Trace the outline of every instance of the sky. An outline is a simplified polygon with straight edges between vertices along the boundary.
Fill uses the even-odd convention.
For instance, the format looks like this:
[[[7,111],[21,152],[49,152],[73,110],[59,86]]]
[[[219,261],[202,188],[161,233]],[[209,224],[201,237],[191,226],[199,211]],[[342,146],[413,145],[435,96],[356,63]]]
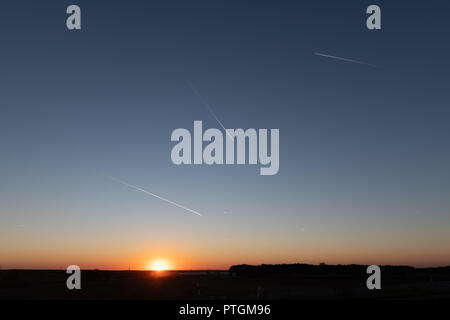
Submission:
[[[252,1],[248,0],[206,1],[142,1],[38,1],[8,0],[0,4],[0,268],[65,268],[73,263],[83,268],[116,269],[145,269],[151,259],[166,258],[175,269],[225,269],[234,264],[288,263],[395,264],[421,266],[450,265],[450,132],[449,119],[450,23],[446,1]],[[171,132],[179,127],[193,131],[194,120],[203,120],[203,128],[222,128],[201,100],[205,100],[226,128],[280,129],[280,167],[277,175],[261,176],[258,165],[174,165],[171,160]],[[81,6],[82,30],[69,32],[66,27],[66,7],[72,3]],[[382,30],[367,30],[365,8],[372,4],[380,5]],[[199,212],[200,216],[109,178],[116,178]],[[365,62],[360,64],[323,56],[328,55]]]

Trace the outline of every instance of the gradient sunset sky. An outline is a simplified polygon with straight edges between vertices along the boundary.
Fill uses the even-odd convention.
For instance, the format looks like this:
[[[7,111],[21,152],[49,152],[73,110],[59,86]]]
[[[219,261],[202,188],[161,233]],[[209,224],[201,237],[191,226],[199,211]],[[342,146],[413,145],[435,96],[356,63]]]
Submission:
[[[450,60],[450,22],[447,1],[252,1],[248,0],[142,1],[38,1],[6,0],[0,7],[0,268],[65,268],[73,263],[83,268],[116,269],[144,269],[155,257],[169,260],[176,269],[224,269],[234,264],[288,263],[369,264],[405,264],[419,266],[450,265]],[[187,83],[191,81],[227,128],[280,128],[280,170],[276,176],[260,176],[258,165],[175,166],[171,160],[171,132],[178,127],[193,130],[193,120],[202,120],[204,128],[221,128]],[[368,31],[365,25],[365,10],[369,4],[378,4],[382,11],[382,31]],[[111,175],[202,213],[201,217],[107,178]],[[65,24],[67,5],[78,4],[82,11],[82,31],[68,31]],[[315,52],[363,61],[376,67],[319,56]]]

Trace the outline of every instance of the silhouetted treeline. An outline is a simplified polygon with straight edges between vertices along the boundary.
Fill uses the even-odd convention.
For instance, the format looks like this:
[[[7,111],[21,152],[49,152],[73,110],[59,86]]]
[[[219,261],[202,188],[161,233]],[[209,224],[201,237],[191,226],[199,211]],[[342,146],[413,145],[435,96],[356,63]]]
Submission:
[[[230,267],[229,271],[232,274],[247,276],[287,275],[292,275],[303,274],[314,275],[337,274],[342,275],[365,274],[368,266],[352,264],[348,265],[335,265],[319,264],[321,265],[303,264],[299,263],[297,264],[277,264],[273,265],[263,264],[258,266],[252,265],[237,265]],[[422,268],[416,268],[409,266],[396,266],[387,265],[383,266],[380,266],[383,275],[407,275],[421,274],[446,275],[450,276],[450,267]]]

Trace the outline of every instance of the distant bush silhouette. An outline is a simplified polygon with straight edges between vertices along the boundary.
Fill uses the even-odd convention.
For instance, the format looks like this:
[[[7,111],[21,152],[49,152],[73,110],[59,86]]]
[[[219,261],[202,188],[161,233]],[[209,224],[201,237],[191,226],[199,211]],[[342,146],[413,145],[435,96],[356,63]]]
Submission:
[[[232,266],[229,270],[231,274],[252,276],[255,275],[261,276],[272,275],[279,275],[312,274],[330,274],[330,273],[342,275],[357,274],[366,274],[367,265],[358,265],[354,264],[348,265],[329,265],[322,263],[319,265],[303,264],[299,263],[297,264],[281,264],[271,265],[263,264],[258,266],[250,265],[238,265]],[[414,272],[415,268],[410,266],[381,266],[384,275],[389,274],[402,274]]]

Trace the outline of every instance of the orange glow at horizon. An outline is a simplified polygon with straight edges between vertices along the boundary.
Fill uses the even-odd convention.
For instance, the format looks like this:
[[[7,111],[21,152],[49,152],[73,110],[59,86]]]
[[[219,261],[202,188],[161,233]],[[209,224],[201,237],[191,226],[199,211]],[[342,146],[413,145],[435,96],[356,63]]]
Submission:
[[[160,272],[161,271],[165,271],[173,269],[173,267],[171,263],[167,260],[166,259],[158,258],[159,259],[155,259],[149,262],[147,269],[152,271],[156,271]]]

